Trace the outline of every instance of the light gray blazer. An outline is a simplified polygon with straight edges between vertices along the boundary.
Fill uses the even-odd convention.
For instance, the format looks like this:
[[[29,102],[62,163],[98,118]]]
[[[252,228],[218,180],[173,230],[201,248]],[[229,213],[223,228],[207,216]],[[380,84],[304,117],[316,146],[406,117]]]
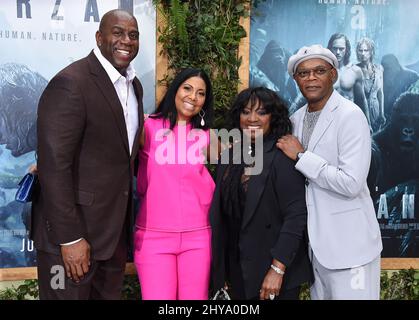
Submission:
[[[371,143],[370,130],[365,116],[359,107],[343,97],[335,90],[323,109],[311,137],[307,150],[294,167],[306,177],[306,198],[308,213],[308,231],[310,244],[317,259],[325,267],[331,269],[338,269],[349,268],[366,264],[376,258],[382,250],[382,244],[380,231],[372,201],[366,181],[369,169],[371,156]],[[295,112],[291,118],[294,128],[294,134],[301,142],[303,126],[303,120],[308,105]]]

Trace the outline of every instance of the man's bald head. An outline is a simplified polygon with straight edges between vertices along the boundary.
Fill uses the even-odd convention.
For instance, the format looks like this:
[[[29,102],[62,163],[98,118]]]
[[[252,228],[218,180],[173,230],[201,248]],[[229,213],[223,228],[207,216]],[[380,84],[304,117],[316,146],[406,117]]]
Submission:
[[[99,31],[102,31],[107,23],[109,23],[109,21],[116,17],[124,17],[134,19],[137,24],[137,21],[135,17],[130,13],[127,11],[120,9],[115,9],[107,12],[102,16],[99,27]]]

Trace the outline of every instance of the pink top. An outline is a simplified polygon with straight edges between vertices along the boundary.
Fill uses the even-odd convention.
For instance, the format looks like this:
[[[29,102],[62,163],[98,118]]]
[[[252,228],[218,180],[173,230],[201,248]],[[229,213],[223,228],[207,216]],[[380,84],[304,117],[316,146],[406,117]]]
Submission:
[[[171,132],[169,120],[148,118],[145,122],[144,128],[145,132],[145,141],[143,149],[139,153],[139,165],[137,187],[140,203],[140,207],[136,222],[137,227],[151,230],[177,232],[209,228],[208,214],[215,186],[214,182],[205,165],[205,158],[201,151],[209,145],[209,130],[192,129],[192,124],[176,125]]]

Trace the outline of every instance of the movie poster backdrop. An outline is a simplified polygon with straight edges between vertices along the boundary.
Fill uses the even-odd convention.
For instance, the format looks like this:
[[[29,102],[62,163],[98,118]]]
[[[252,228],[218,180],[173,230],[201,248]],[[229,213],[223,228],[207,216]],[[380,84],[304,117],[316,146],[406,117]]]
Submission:
[[[368,182],[373,199],[383,239],[383,257],[419,257],[419,231],[417,190],[419,189],[419,20],[416,16],[419,11],[419,1],[415,0],[269,0],[256,2],[256,7],[252,8],[250,40],[250,86],[264,85],[275,91],[287,101],[291,114],[306,104],[294,81],[287,73],[287,63],[290,56],[302,46],[320,44],[332,50],[339,62],[339,78],[335,84],[336,90],[356,103],[364,112],[369,122],[373,139],[371,167]]]

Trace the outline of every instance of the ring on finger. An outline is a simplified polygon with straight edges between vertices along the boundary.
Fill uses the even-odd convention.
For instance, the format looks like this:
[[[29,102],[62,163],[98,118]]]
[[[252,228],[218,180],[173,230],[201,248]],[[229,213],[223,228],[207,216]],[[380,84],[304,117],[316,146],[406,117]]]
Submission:
[[[269,298],[270,300],[274,300],[275,296],[275,294],[269,294]]]

